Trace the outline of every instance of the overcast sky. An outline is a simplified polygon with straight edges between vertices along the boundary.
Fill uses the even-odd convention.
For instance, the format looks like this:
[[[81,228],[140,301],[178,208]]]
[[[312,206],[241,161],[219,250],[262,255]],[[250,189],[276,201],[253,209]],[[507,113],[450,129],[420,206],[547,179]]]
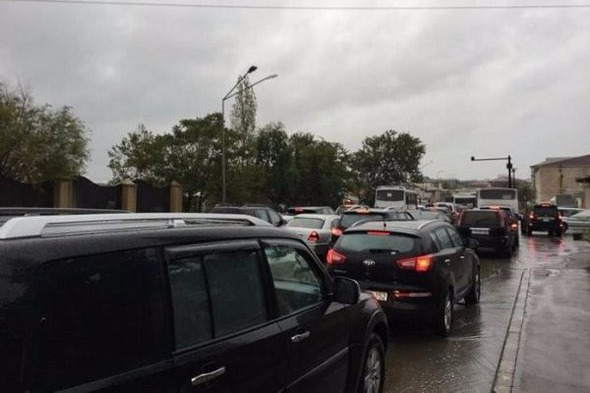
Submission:
[[[71,106],[91,131],[92,158],[86,174],[96,182],[110,179],[107,150],[141,122],[151,130],[165,133],[181,118],[201,116],[220,109],[220,99],[235,80],[252,63],[259,67],[252,80],[277,72],[280,76],[256,87],[259,126],[271,121],[282,121],[290,132],[308,131],[356,150],[364,137],[391,129],[410,132],[426,143],[425,174],[433,176],[468,178],[493,177],[505,171],[503,162],[471,163],[468,157],[513,155],[519,176],[529,175],[529,166],[549,156],[590,154],[590,9],[357,11],[246,10],[14,3],[0,1],[0,80],[13,84],[19,82],[30,88],[37,102]],[[459,1],[369,2],[368,1],[322,1],[328,5],[466,4]],[[290,4],[282,1],[229,1],[225,4]],[[526,4],[515,0],[505,3]]]

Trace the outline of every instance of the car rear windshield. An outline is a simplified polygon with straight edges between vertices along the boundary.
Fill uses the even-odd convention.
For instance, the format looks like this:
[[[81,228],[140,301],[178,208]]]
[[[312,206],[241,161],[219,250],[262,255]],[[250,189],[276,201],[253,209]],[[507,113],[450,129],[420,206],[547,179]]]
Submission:
[[[340,224],[341,227],[347,228],[359,221],[368,220],[383,220],[384,216],[380,214],[357,214],[351,213],[353,214],[343,214]]]
[[[289,227],[295,227],[315,229],[321,229],[324,224],[324,220],[317,218],[303,218],[297,217],[289,221],[287,225]]]
[[[498,213],[494,211],[469,211],[463,213],[461,224],[467,226],[480,226],[484,227],[493,226],[499,226],[500,222]]]
[[[537,216],[544,217],[553,217],[557,215],[558,213],[557,207],[546,206],[539,206],[534,208],[534,212]]]
[[[403,201],[404,199],[404,191],[398,190],[378,190],[376,193],[376,199],[382,201]]]
[[[488,190],[481,190],[480,193],[480,198],[483,199],[508,200],[511,200],[515,199],[515,195],[516,195],[514,190],[503,190],[492,189]]]
[[[321,209],[322,208],[289,208],[288,210],[288,214],[293,215],[301,214],[306,213],[319,213]]]
[[[392,234],[382,235],[380,232],[379,235],[367,233],[345,233],[338,241],[334,248],[344,251],[363,252],[374,252],[395,251],[399,253],[408,253],[416,248],[419,239],[411,236],[396,234]]]

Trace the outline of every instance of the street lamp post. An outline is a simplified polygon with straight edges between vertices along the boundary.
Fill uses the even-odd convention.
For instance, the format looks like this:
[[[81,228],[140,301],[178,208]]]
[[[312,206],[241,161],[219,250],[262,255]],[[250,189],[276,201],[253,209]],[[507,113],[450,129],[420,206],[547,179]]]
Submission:
[[[505,157],[485,158],[477,159],[473,156],[471,156],[471,161],[491,161],[502,160],[507,161],[506,167],[508,171],[508,188],[513,188],[513,183],[512,179],[513,171],[512,172],[513,166],[511,160],[511,156],[509,155]]]
[[[246,78],[248,74],[252,73],[257,70],[256,66],[252,65],[245,74],[239,77],[238,80],[228,92],[222,99],[221,105],[222,123],[221,121],[222,129],[222,202],[225,203],[226,201],[226,149],[225,126],[225,101],[237,95],[239,93],[235,91],[236,87]],[[266,80],[275,78],[279,75],[273,74],[262,79],[246,87],[246,89],[251,89],[256,85]]]

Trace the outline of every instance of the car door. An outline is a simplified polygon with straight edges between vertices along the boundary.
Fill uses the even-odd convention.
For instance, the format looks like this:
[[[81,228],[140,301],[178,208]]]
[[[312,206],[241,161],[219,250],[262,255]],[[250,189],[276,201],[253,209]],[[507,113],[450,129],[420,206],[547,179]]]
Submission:
[[[259,244],[255,241],[212,242],[204,245],[170,247],[166,251],[173,317],[175,346],[174,359],[176,370],[175,383],[178,393],[196,392],[227,393],[233,392],[274,393],[283,390],[285,362],[282,333],[277,323],[272,321],[269,283],[260,253]]]
[[[440,245],[440,250],[439,254],[444,257],[443,262],[449,266],[454,278],[455,292],[462,292],[464,285],[464,273],[461,267],[461,260],[458,254],[458,250],[457,250],[444,226],[440,226],[433,231],[438,240],[438,244]]]
[[[289,240],[265,240],[263,244],[264,252],[271,273],[276,299],[276,311],[284,342],[287,347],[288,365],[288,392],[304,393],[317,392],[328,393],[344,392],[348,372],[349,358],[348,306],[332,301],[330,294],[331,281],[318,262],[301,243]]]
[[[468,252],[465,247],[463,240],[455,228],[449,226],[446,228],[457,251],[458,259],[459,263],[458,264],[462,272],[461,279],[461,287],[462,291],[466,291],[471,287],[471,283],[473,275],[473,263]]]

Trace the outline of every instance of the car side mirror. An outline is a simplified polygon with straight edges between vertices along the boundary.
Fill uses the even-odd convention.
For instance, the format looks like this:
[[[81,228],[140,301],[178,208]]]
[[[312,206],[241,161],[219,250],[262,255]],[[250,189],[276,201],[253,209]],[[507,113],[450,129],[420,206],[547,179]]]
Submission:
[[[337,277],[334,279],[333,290],[333,297],[335,301],[340,303],[352,305],[358,303],[360,295],[360,287],[357,281],[348,278],[342,277]]]

